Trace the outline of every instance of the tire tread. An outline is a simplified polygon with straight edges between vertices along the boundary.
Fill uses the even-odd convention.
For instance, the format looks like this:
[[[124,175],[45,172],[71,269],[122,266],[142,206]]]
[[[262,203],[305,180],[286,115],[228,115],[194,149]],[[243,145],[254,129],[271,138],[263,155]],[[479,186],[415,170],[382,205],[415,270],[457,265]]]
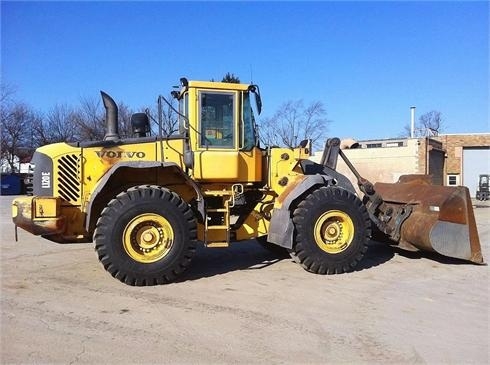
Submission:
[[[147,286],[164,284],[173,281],[176,277],[180,275],[188,268],[197,249],[197,228],[194,215],[188,204],[175,193],[165,188],[154,185],[139,185],[128,189],[120,193],[107,204],[102,211],[95,228],[94,234],[95,250],[102,265],[113,277],[128,285],[135,286]],[[111,242],[112,237],[108,234],[114,224],[114,220],[127,209],[138,204],[142,201],[150,205],[161,200],[164,204],[173,206],[183,218],[181,223],[185,226],[188,233],[189,241],[184,243],[185,247],[179,257],[174,264],[167,268],[162,268],[160,274],[156,273],[145,275],[140,275],[130,271],[111,254],[108,246],[116,243]]]
[[[293,260],[298,263],[306,270],[317,274],[328,275],[339,274],[352,271],[362,259],[367,251],[369,238],[371,231],[371,224],[369,216],[365,207],[361,201],[354,194],[347,190],[337,187],[322,187],[314,191],[298,204],[293,213],[293,222],[295,226],[295,244],[289,252]],[[342,252],[338,254],[330,254],[321,250],[316,244],[312,236],[313,225],[312,223],[314,211],[318,211],[320,206],[324,207],[327,211],[331,206],[333,210],[343,207],[354,215],[355,225],[355,239],[351,244],[352,248],[349,248],[349,252]]]

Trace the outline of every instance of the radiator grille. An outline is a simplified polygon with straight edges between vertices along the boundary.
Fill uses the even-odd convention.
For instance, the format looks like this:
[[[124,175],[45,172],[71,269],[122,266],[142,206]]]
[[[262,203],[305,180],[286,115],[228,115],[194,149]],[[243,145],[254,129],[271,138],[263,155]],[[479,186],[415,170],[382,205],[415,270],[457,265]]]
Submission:
[[[80,163],[80,159],[78,155],[73,154],[62,156],[58,161],[58,192],[60,196],[67,201],[72,202],[77,202],[80,198],[80,189],[81,183],[79,177]]]

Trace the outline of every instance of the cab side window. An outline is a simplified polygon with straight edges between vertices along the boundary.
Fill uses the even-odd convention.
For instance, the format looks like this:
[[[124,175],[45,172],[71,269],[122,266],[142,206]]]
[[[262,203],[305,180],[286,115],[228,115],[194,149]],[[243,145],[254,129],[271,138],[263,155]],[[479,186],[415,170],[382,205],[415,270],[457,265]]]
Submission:
[[[242,149],[245,151],[249,151],[255,146],[255,142],[254,119],[252,108],[251,106],[249,93],[245,93],[243,99],[243,133],[244,135],[243,140],[243,144]]]
[[[189,111],[189,96],[186,92],[183,98],[179,100],[179,111],[180,115],[178,117],[178,125],[179,129],[178,130],[179,134],[185,134],[188,128],[187,123],[188,125]]]
[[[232,148],[235,146],[235,106],[236,102],[235,97],[235,93],[205,92],[199,92],[200,110],[200,147]]]

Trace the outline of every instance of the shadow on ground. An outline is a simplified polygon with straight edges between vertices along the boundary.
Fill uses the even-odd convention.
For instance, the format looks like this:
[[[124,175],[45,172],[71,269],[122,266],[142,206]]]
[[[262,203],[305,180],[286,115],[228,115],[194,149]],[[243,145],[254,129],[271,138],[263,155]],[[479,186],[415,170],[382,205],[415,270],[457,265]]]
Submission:
[[[211,248],[199,247],[191,265],[184,275],[182,275],[179,281],[196,280],[239,270],[257,270],[274,264],[284,259],[289,259],[285,256],[279,256],[263,248],[259,243],[254,240],[233,243],[227,248]]]
[[[408,258],[412,260],[427,259],[443,264],[454,265],[479,265],[466,260],[449,257],[444,256],[439,254],[435,252],[415,251],[409,251],[402,249],[398,247],[392,247],[393,252],[403,257]],[[486,266],[486,263],[482,264]]]
[[[368,250],[365,255],[362,261],[356,267],[355,271],[359,271],[377,266],[382,264],[390,260],[394,257],[394,253],[392,248],[387,244],[375,241],[371,241]]]
[[[178,281],[196,280],[239,270],[259,270],[268,267],[284,260],[291,262],[291,264],[296,265],[298,270],[302,270],[301,266],[296,264],[287,253],[285,249],[283,253],[272,252],[264,248],[255,240],[248,240],[248,241],[232,243],[229,248],[208,248],[200,247],[197,252],[189,269]],[[359,271],[380,265],[388,261],[394,257],[393,249],[389,246],[383,243],[372,241],[369,246],[368,250],[362,261],[356,267],[355,271]]]
[[[212,249],[201,247],[198,250],[190,268],[178,281],[197,280],[240,270],[260,270],[275,264],[284,260],[289,261],[292,265],[296,265],[298,270],[302,270],[301,266],[296,264],[289,256],[285,250],[284,253],[272,252],[264,248],[255,240],[232,243],[230,247],[221,249],[217,248]],[[385,243],[376,241],[371,241],[367,252],[362,260],[357,266],[354,271],[360,271],[372,268],[383,264],[391,260],[396,254],[413,260],[428,259],[439,263],[453,265],[474,265],[467,261],[443,256],[436,253],[416,251],[417,252],[407,251],[395,246],[391,246]]]

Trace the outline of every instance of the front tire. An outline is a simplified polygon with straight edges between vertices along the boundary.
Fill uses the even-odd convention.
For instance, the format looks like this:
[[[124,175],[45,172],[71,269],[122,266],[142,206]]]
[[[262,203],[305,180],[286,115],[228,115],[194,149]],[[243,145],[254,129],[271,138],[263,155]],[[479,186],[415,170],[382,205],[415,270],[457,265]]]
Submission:
[[[297,207],[293,213],[293,222],[295,226],[295,244],[290,252],[292,258],[308,271],[319,274],[337,274],[352,271],[366,253],[371,232],[371,222],[365,207],[356,195],[347,190],[337,187],[322,187],[309,194]]]
[[[97,222],[94,237],[95,247],[100,261],[106,270],[115,278],[129,285],[139,286],[164,284],[172,281],[187,269],[196,251],[197,233],[195,217],[188,204],[176,194],[164,188],[156,186],[138,186],[120,194],[107,205]]]

